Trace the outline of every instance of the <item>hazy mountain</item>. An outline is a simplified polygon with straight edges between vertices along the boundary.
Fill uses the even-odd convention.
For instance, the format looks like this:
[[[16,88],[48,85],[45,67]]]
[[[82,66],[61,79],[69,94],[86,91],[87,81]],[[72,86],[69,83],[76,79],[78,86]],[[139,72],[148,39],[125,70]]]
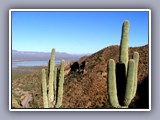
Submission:
[[[51,53],[49,52],[34,52],[22,51],[12,50],[12,61],[45,61],[49,60]],[[63,52],[56,52],[55,55],[55,59],[58,60],[64,59],[66,60],[70,60],[74,61],[77,60],[83,56],[87,54],[70,54]]]

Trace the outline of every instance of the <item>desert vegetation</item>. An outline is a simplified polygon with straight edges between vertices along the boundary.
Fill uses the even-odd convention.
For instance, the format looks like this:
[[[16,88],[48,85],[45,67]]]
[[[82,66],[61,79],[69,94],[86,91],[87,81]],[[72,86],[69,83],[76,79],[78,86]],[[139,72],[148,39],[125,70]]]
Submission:
[[[113,107],[118,108],[128,108],[128,107],[131,102],[131,101],[135,96],[137,89],[137,75],[139,58],[139,54],[138,52],[134,52],[133,54],[133,58],[128,61],[128,39],[129,27],[129,23],[128,21],[124,21],[122,31],[122,35],[120,48],[120,52],[119,61],[116,65],[116,69],[115,67],[115,63],[113,59],[110,59],[108,63],[108,79],[107,77],[108,92],[110,103],[111,103]]]
[[[44,108],[58,108],[62,105],[63,91],[64,75],[64,66],[65,62],[63,59],[62,61],[60,69],[60,72],[58,72],[57,71],[57,67],[54,66],[54,59],[55,49],[52,49],[51,57],[49,61],[48,68],[48,79],[49,77],[48,84],[48,90],[47,87],[46,74],[45,69],[42,69],[42,88],[43,98],[43,102]],[[58,78],[60,79],[57,79],[57,73],[58,73]],[[48,91],[48,96],[47,93],[47,89]]]
[[[55,66],[54,63],[54,57],[55,49],[52,49],[51,56],[48,66],[36,67],[30,67],[12,68],[12,108],[77,108],[91,109],[94,108],[100,109],[121,108],[127,108],[148,109],[149,105],[149,87],[148,83],[149,79],[148,58],[148,45],[143,46],[139,47],[129,48],[128,46],[129,36],[128,38],[129,30],[129,21],[124,21],[122,28],[122,35],[121,39],[120,46],[116,45],[107,47],[89,56],[85,56],[74,62],[65,63],[63,59],[61,65]]]

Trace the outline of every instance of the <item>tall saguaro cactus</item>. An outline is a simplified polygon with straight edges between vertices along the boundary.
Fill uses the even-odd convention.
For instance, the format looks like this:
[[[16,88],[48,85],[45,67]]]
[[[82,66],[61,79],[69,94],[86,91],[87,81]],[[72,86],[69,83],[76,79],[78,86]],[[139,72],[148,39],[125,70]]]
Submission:
[[[63,59],[62,61],[60,70],[59,79],[57,79],[57,73],[58,75],[57,69],[54,65],[54,59],[55,49],[52,49],[51,55],[51,59],[49,60],[48,67],[48,75],[49,81],[48,90],[48,94],[47,96],[47,91],[46,76],[45,69],[42,69],[42,86],[43,98],[43,102],[44,108],[58,108],[62,105],[63,91],[64,75],[64,66],[65,62]],[[57,87],[57,83],[58,81],[58,85]]]
[[[137,87],[137,78],[138,68],[139,56],[138,52],[134,52],[133,57],[133,59],[130,59],[128,63],[128,38],[129,30],[130,24],[129,26],[129,21],[124,21],[122,28],[122,32],[120,48],[120,53],[118,65],[119,64],[121,65],[121,69],[117,69],[121,71],[119,71],[115,70],[115,63],[113,59],[110,59],[108,63],[108,70],[107,68],[108,74],[107,80],[108,90],[108,94],[110,102],[112,106],[112,107],[117,108],[128,108],[128,107],[131,102],[131,101],[134,97],[136,93]],[[117,89],[118,83],[117,85],[116,75],[117,73],[115,72],[120,72],[123,71],[125,72],[123,79],[125,79],[126,83],[125,88],[124,87],[125,91],[124,95],[122,95],[123,99],[123,104],[120,104],[119,97],[117,93]],[[118,82],[122,84],[124,82],[121,82],[122,80],[122,78],[120,78],[120,82]],[[120,85],[123,86],[125,85]]]

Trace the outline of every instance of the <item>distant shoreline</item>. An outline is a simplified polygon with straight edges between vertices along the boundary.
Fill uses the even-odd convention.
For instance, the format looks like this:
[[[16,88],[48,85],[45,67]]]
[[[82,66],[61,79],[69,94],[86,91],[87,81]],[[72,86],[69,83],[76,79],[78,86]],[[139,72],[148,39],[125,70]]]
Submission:
[[[13,60],[12,63],[15,62],[48,62],[50,60]],[[65,60],[66,62],[73,61],[77,61],[75,60]],[[55,60],[55,62],[60,62],[62,60]]]
[[[16,60],[12,61],[12,63],[15,62],[46,62],[48,60]]]
[[[48,66],[48,61],[12,61],[12,68],[15,68],[23,66],[23,67],[27,67],[40,66]],[[60,64],[61,61],[55,61],[55,64],[58,64],[56,65]]]
[[[12,67],[12,69],[21,68],[37,68],[46,67],[48,66],[18,66],[16,67]]]
[[[13,60],[12,63],[15,62],[45,62],[49,60]],[[61,60],[57,60],[55,61],[59,61]]]

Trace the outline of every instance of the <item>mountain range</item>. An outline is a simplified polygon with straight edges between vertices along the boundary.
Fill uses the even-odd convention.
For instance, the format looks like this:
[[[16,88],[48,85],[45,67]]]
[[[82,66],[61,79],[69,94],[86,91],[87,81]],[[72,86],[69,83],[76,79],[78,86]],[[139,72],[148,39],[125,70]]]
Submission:
[[[12,50],[12,62],[19,61],[48,61],[50,57],[51,53],[49,52],[38,52],[22,51]],[[67,61],[75,61],[82,57],[83,56],[88,55],[90,54],[71,54],[63,52],[55,52],[55,59],[57,60],[61,60],[63,59]]]

